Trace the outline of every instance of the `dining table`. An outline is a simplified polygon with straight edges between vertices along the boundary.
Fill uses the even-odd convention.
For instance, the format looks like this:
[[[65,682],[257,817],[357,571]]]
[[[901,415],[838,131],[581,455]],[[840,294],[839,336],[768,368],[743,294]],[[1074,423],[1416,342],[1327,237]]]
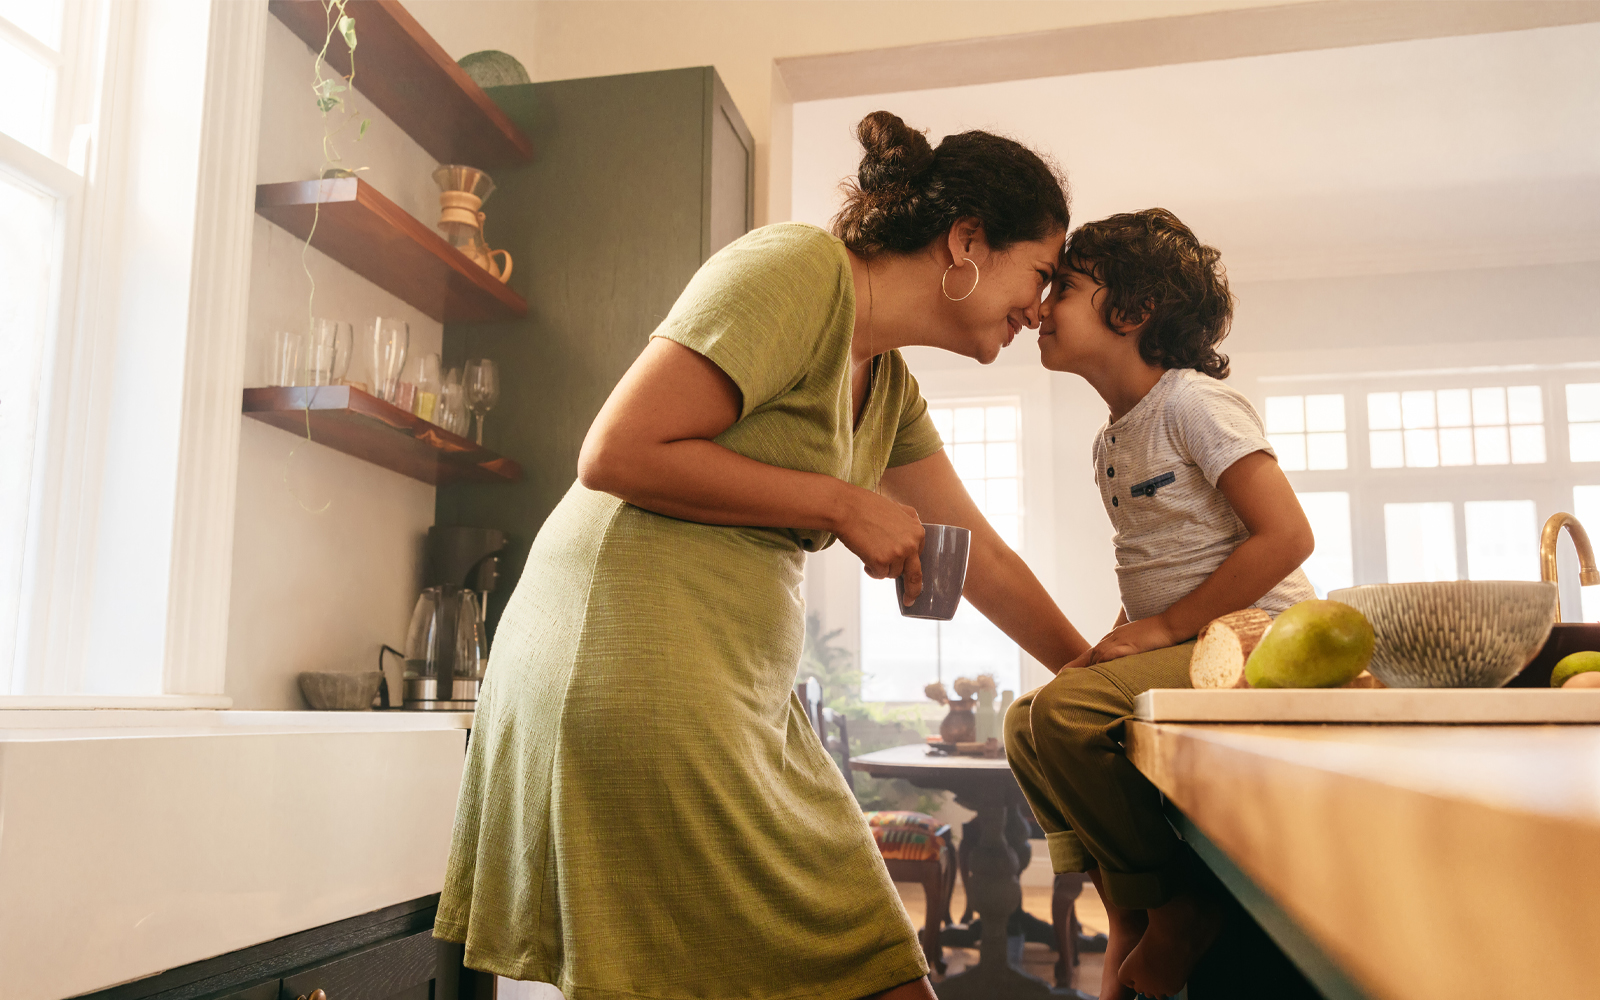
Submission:
[[[967,882],[968,903],[980,918],[979,963],[933,985],[940,1000],[1030,1000],[1049,997],[1079,999],[1089,996],[1068,986],[1055,987],[1019,967],[1020,949],[1012,947],[1011,918],[1022,906],[1020,855],[1027,851],[1028,829],[1011,818],[1021,809],[1026,816],[1026,801],[1004,755],[989,757],[944,754],[925,744],[911,744],[850,757],[850,769],[879,778],[901,778],[921,788],[950,791],[958,804],[978,814],[978,842],[971,854]]]

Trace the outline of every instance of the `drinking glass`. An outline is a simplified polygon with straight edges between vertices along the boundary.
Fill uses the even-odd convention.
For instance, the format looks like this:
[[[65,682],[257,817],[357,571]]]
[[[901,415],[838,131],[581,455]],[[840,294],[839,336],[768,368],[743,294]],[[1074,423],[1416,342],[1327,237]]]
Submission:
[[[494,362],[488,359],[474,359],[467,362],[463,375],[463,388],[467,404],[477,417],[476,442],[480,447],[483,443],[484,414],[498,402],[500,390],[498,372]]]
[[[395,401],[397,384],[404,367],[409,345],[409,327],[404,321],[394,318],[378,317],[367,322],[366,327],[373,395],[391,403]]]
[[[469,428],[470,419],[467,414],[460,370],[452,368],[444,377],[437,406],[438,419],[436,421],[440,427],[452,433],[464,436]]]
[[[313,323],[307,346],[307,354],[305,366],[308,385],[334,385],[344,378],[349,366],[353,343],[352,327],[349,323],[326,319],[315,319]]]
[[[429,353],[418,357],[414,382],[416,388],[416,395],[413,407],[413,413],[425,420],[437,423],[438,400],[440,391],[440,363],[438,354]]]
[[[284,387],[299,385],[302,380],[301,351],[304,338],[300,331],[280,330],[272,332],[266,347],[264,381],[267,386]]]

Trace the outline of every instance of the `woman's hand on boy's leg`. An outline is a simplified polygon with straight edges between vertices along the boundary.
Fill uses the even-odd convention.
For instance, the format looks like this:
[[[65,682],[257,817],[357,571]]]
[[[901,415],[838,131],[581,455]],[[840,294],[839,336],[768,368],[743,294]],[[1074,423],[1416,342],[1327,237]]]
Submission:
[[[1069,663],[1064,669],[1087,666],[1091,664],[1174,645],[1182,639],[1173,632],[1162,614],[1116,627],[1094,646]]]

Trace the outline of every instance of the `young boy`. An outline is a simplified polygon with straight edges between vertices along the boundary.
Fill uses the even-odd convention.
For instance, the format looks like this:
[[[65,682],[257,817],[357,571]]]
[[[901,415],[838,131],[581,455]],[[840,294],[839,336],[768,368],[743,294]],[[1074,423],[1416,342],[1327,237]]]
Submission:
[[[1044,686],[1016,701],[1006,718],[1006,747],[1012,768],[1045,832],[1055,872],[1090,872],[1112,918],[1101,1000],[1176,994],[1220,930],[1220,912],[1194,886],[1183,849],[1161,811],[1158,791],[1128,761],[1120,740],[1136,694],[1154,687],[1187,687],[1191,641],[1202,626],[1220,615],[1254,605],[1274,614],[1315,595],[1299,566],[1314,547],[1310,526],[1263,433],[1261,420],[1243,395],[1223,385],[1229,361],[1215,350],[1230,326],[1232,301],[1218,255],[1167,210],[1151,209],[1086,224],[1073,233],[1064,251],[1038,337],[1044,367],[1079,375],[1095,388],[1111,411],[1094,444],[1095,475],[1113,527],[1122,610],[1112,631]]]

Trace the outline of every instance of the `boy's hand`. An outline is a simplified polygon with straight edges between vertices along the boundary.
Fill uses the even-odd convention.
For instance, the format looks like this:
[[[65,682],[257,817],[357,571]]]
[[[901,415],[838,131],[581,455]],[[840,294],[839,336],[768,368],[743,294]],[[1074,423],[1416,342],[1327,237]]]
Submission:
[[[1094,646],[1066,665],[1064,669],[1080,667],[1138,653],[1175,645],[1179,640],[1161,614],[1116,627]]]

